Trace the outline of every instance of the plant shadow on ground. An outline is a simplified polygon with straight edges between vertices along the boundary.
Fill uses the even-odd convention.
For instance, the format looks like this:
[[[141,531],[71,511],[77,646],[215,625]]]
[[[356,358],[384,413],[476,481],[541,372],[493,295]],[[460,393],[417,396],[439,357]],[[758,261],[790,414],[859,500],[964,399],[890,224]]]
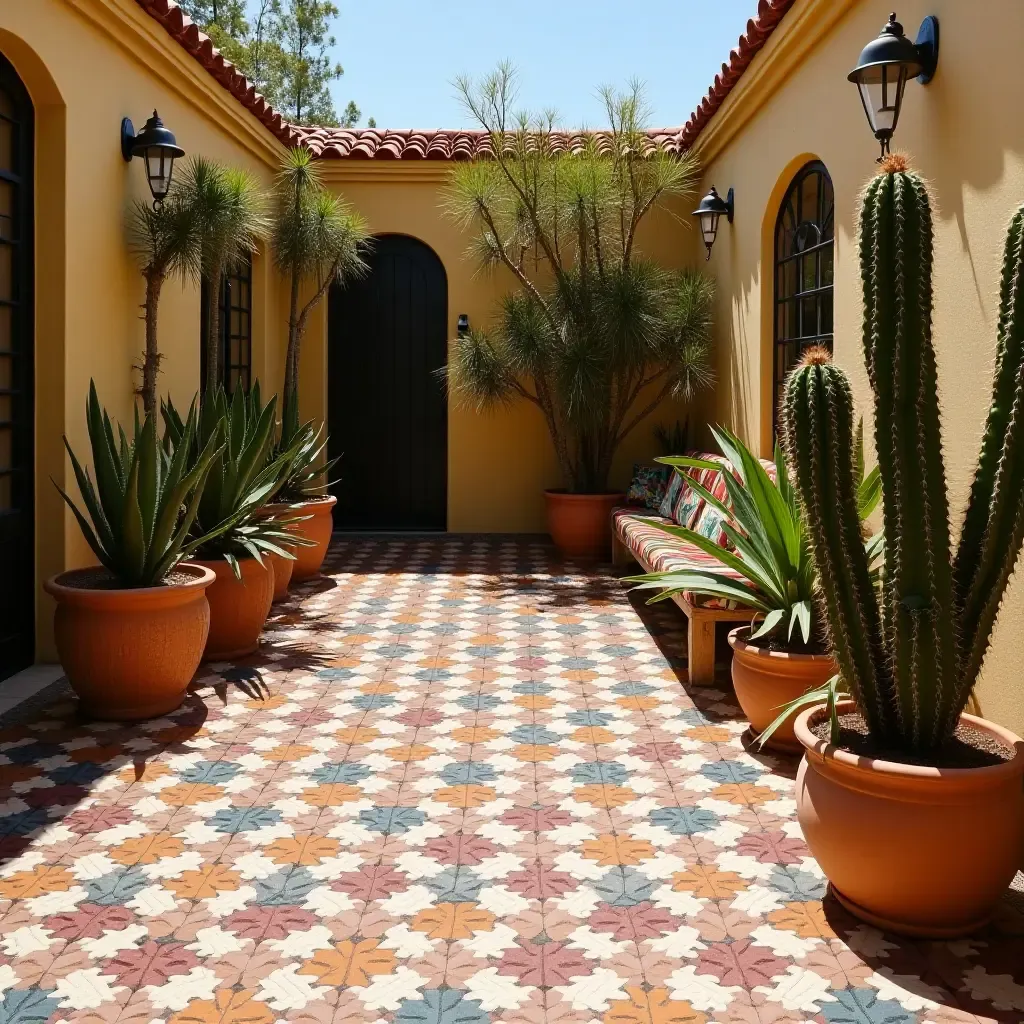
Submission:
[[[826,933],[830,932],[851,949],[876,978],[892,979],[903,989],[927,1001],[927,1008],[936,1004],[943,1009],[924,1009],[920,1018],[925,1022],[940,1021],[952,1024],[994,1022],[1001,1024],[1020,1024],[1024,1019],[1018,988],[1024,984],[1024,893],[1008,889],[998,906],[992,921],[981,930],[959,940],[932,940],[915,938],[880,930],[865,924],[844,908],[831,892],[821,901]],[[965,974],[964,960],[974,962]],[[942,1011],[947,1009],[954,1012],[948,1016]],[[905,1018],[885,1017],[885,1021]]]
[[[139,723],[90,720],[81,714],[78,700],[70,695],[42,708],[29,706],[6,717],[0,731],[0,802],[16,810],[0,818],[0,865],[19,857],[44,831],[75,817],[82,819],[73,830],[80,836],[110,827],[114,822],[98,818],[90,823],[89,809],[78,809],[92,794],[98,782],[111,774],[121,774],[128,785],[146,780],[149,765],[167,756],[187,751],[186,742],[201,730],[210,712],[200,696],[190,691],[181,707],[169,715]]]

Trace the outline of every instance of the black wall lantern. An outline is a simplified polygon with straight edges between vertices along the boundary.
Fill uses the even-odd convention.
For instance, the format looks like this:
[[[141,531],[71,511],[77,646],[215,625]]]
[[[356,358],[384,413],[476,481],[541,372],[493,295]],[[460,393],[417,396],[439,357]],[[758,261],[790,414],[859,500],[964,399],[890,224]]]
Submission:
[[[458,315],[457,322],[457,333],[460,338],[468,334],[470,330],[469,314],[462,313]]]
[[[863,49],[856,67],[847,78],[857,85],[865,112],[872,130],[881,147],[880,160],[888,153],[901,111],[905,87],[909,79],[916,77],[922,85],[930,82],[936,70],[939,46],[939,25],[936,16],[926,17],[922,23],[916,41],[912,43],[904,34],[903,28],[893,12],[879,36]]]
[[[710,260],[712,248],[716,238],[720,219],[722,215],[726,216],[729,223],[732,223],[734,214],[734,190],[730,188],[725,201],[720,197],[713,185],[709,192],[703,198],[693,215],[699,218],[703,240],[707,251],[706,259]]]
[[[123,118],[121,125],[121,153],[126,162],[130,162],[134,156],[143,156],[145,163],[148,182],[155,203],[161,203],[166,197],[170,188],[175,159],[184,155],[184,150],[177,145],[174,134],[166,128],[155,110],[140,133],[136,134],[131,119]]]

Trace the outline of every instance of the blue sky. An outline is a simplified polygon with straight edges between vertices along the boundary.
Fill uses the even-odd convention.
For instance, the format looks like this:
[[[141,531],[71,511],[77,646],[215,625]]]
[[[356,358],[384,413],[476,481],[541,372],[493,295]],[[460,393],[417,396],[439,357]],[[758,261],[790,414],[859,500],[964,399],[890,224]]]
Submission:
[[[654,126],[678,126],[689,117],[756,9],[756,0],[438,0],[335,0],[342,13],[333,30],[337,39],[336,56],[345,68],[345,75],[333,88],[338,110],[351,98],[383,128],[453,128],[474,126],[455,97],[451,79],[462,72],[476,77],[493,69],[500,59],[509,58],[519,70],[521,106],[532,110],[555,106],[566,126],[603,124],[602,107],[594,92],[600,84],[625,85],[633,76],[644,81]]]

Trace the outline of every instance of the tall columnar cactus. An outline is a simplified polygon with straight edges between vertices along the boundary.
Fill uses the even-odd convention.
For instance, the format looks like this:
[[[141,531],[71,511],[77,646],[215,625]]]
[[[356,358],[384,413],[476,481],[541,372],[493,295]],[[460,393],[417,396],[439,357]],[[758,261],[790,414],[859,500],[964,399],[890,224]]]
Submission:
[[[1002,272],[995,383],[982,449],[956,554],[952,557],[931,324],[932,306],[932,225],[928,190],[901,155],[889,156],[865,191],[860,218],[860,255],[864,308],[863,348],[875,405],[875,440],[883,486],[886,556],[880,595],[873,589],[860,536],[852,460],[853,408],[849,382],[824,349],[811,350],[787,382],[783,413],[785,442],[806,514],[833,643],[841,674],[857,701],[873,736],[884,744],[923,754],[950,738],[978,676],[1002,597],[1024,537],[1024,206],[1010,222]]]

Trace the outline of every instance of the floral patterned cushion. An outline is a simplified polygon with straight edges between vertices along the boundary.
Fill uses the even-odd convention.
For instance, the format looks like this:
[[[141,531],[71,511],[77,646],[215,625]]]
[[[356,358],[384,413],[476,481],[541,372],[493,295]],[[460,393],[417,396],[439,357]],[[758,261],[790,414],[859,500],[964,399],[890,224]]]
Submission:
[[[691,527],[700,513],[704,503],[703,498],[691,486],[685,485],[681,488],[671,516],[672,520],[680,525]]]
[[[683,486],[682,476],[676,471],[672,470],[663,498],[657,510],[659,516],[671,520],[673,516],[673,512]]]
[[[725,548],[730,545],[724,530],[726,518],[718,509],[705,502],[688,525],[697,532]],[[711,453],[699,453],[696,457],[721,464],[722,470],[707,469],[694,471],[697,475],[697,481],[721,501],[728,503],[728,491],[724,473],[733,471],[731,465],[723,456]],[[770,479],[775,482],[778,472],[773,462],[761,459],[761,463]]]
[[[657,528],[656,522],[671,522],[665,517],[641,516],[633,509],[624,507],[613,511],[613,523],[616,534],[646,571],[653,572],[673,571],[686,568],[711,569],[736,579],[743,579],[740,575],[724,566],[705,552]],[[691,605],[699,607],[732,610],[741,606],[736,601],[685,592],[682,597]]]
[[[659,510],[669,484],[670,467],[661,465],[648,465],[638,464],[634,466],[633,474],[626,498],[628,505],[641,506],[652,511]]]

